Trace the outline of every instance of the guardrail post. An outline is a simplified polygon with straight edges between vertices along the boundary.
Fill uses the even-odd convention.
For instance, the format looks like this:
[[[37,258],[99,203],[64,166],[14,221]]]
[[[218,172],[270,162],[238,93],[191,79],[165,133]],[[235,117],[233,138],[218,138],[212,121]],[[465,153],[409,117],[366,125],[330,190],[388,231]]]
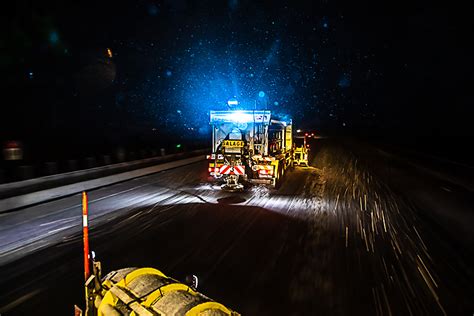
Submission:
[[[117,162],[121,162],[125,161],[125,155],[126,155],[124,150],[122,149],[124,148],[117,148],[116,152],[115,153]]]
[[[33,166],[29,165],[21,165],[23,166],[19,166],[17,170],[17,178],[20,180],[27,180],[33,178],[34,178],[34,170]]]
[[[58,173],[58,167],[57,162],[46,162],[45,165],[44,173],[47,175],[52,175]]]
[[[102,157],[102,161],[104,165],[108,165],[111,164],[111,157],[108,155],[103,155]]]
[[[96,159],[93,157],[86,157],[85,160],[86,168],[89,169],[87,168],[92,168],[96,167]]]
[[[74,171],[78,170],[78,164],[77,160],[76,160],[70,159],[72,160],[67,160],[67,171]]]

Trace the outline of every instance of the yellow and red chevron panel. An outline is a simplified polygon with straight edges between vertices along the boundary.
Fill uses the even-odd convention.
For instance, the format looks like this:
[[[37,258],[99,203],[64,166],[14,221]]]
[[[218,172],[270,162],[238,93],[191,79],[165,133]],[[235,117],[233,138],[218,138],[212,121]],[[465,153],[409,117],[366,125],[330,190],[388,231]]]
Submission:
[[[231,175],[244,175],[245,173],[245,166],[241,165],[236,165],[232,166],[228,165],[222,165],[220,169],[220,174]]]

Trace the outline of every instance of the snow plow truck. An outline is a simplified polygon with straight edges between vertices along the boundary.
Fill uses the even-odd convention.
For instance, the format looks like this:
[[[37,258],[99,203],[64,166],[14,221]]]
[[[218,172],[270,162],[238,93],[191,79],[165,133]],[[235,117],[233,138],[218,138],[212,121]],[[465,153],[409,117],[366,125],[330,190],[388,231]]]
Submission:
[[[212,153],[207,156],[209,163],[208,173],[215,178],[225,180],[222,189],[229,191],[239,191],[243,189],[243,182],[258,184],[265,184],[274,187],[278,186],[285,172],[293,163],[292,128],[292,120],[286,117],[274,115],[270,110],[230,110],[226,111],[210,111],[210,124],[212,128]]]
[[[87,193],[83,191],[82,196],[84,276],[85,296],[85,311],[75,304],[74,309],[74,316],[148,316],[165,315],[188,316],[239,316],[240,314],[211,299],[203,294],[197,291],[198,279],[195,275],[188,275],[184,284],[166,275],[159,270],[149,267],[141,268],[133,267],[125,268],[110,272],[103,278],[102,273],[102,267],[101,262],[96,260],[94,251],[91,251],[89,246],[88,199]]]

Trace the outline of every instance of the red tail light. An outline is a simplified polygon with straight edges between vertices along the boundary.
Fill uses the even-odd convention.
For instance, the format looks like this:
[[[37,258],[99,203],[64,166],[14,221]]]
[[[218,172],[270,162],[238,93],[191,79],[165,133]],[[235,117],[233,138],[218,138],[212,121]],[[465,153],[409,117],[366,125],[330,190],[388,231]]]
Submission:
[[[273,175],[273,170],[271,169],[260,169],[259,172],[259,174],[264,175]]]

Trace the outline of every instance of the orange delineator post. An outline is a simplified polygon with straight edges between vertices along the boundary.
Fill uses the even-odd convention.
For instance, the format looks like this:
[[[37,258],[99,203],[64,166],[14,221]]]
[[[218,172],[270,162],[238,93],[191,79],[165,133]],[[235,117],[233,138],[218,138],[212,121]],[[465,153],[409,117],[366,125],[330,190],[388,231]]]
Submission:
[[[90,256],[89,247],[88,224],[88,200],[87,193],[83,191],[82,196],[82,203],[83,225],[83,235],[84,257],[84,271],[85,281],[87,281],[90,276]]]

